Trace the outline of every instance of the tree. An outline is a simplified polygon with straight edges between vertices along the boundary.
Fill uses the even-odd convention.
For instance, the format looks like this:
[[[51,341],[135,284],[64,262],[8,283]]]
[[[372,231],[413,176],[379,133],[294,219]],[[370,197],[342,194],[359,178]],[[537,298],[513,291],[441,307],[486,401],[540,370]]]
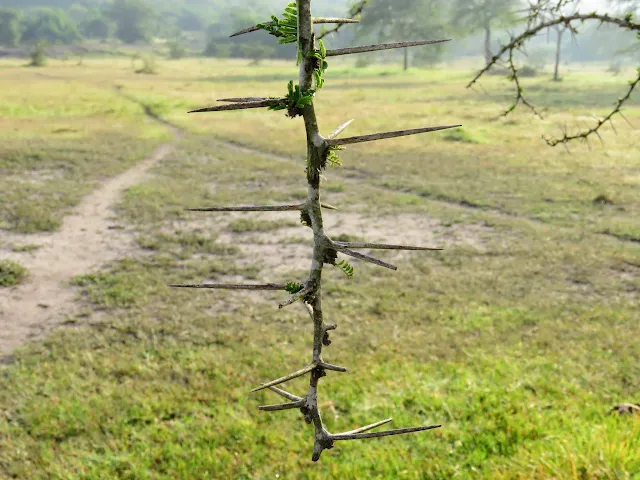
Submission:
[[[110,37],[112,28],[110,23],[103,17],[99,16],[89,20],[82,25],[83,32],[86,37],[91,38],[95,38],[105,40]]]
[[[151,36],[151,23],[153,19],[153,9],[143,0],[114,0],[112,4],[107,11],[108,16],[113,19],[116,25],[116,36],[125,43],[148,42]]]
[[[37,10],[26,19],[23,33],[22,40],[31,43],[35,43],[41,41],[51,44],[69,44],[81,39],[81,36],[74,22],[66,15],[64,11],[47,8],[42,8]]]
[[[386,41],[398,38],[409,39],[427,35],[434,38],[441,36],[444,32],[443,24],[444,12],[443,2],[436,0],[398,0],[391,2],[387,0],[371,0],[366,3],[366,7],[363,12],[360,24],[359,37],[365,37],[375,35],[378,41]],[[424,59],[436,60],[441,54],[442,45],[425,47],[421,53]],[[404,48],[404,70],[409,69],[409,58],[408,49]]]
[[[177,27],[184,31],[200,31],[204,29],[205,25],[204,21],[201,16],[187,9],[182,9],[182,10],[176,21]]]
[[[2,8],[0,11],[0,45],[11,47],[17,47],[21,39],[20,22],[21,16],[17,10]]]
[[[521,4],[521,0],[454,0],[452,4],[452,25],[460,30],[461,33],[471,34],[481,30],[484,31],[484,48],[485,64],[489,64],[493,56],[491,47],[492,41],[492,30],[497,27],[501,27],[514,21],[516,17],[516,11]]]
[[[575,14],[580,0],[539,0],[537,4],[532,4],[530,8],[541,21],[547,21],[555,19],[563,15]],[[562,45],[562,40],[564,33],[570,28],[566,25],[562,24],[554,24],[549,30],[556,32],[556,46],[554,72],[553,81],[560,81],[559,71],[560,65]]]

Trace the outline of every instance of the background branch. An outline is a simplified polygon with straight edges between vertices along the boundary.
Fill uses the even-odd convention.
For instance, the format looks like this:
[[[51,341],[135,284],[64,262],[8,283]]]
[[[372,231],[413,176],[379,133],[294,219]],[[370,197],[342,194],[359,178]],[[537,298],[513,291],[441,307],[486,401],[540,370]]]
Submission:
[[[523,90],[518,72],[513,59],[514,52],[521,49],[527,41],[546,29],[557,27],[570,30],[574,35],[577,31],[577,27],[573,24],[589,21],[597,21],[601,24],[610,24],[634,32],[640,32],[640,24],[633,22],[631,16],[613,17],[607,14],[601,14],[594,12],[586,14],[582,13],[574,13],[570,15],[562,15],[548,19],[542,7],[542,1],[530,7],[528,25],[525,31],[518,35],[511,38],[510,42],[503,46],[497,54],[491,58],[485,67],[478,72],[468,84],[466,88],[472,88],[479,80],[485,74],[505,56],[511,73],[510,80],[514,82],[516,93],[515,101],[502,115],[506,115],[514,111],[520,102],[532,110],[536,115],[540,116],[533,104],[524,97]],[[576,139],[580,139],[586,142],[589,136],[595,134],[599,136],[598,130],[608,122],[611,123],[611,118],[617,114],[622,115],[621,108],[629,99],[636,86],[640,83],[640,68],[635,78],[630,83],[625,95],[619,99],[610,113],[598,121],[595,126],[584,130],[576,134],[569,134],[565,132],[561,138],[544,138],[548,145],[553,146],[560,144],[566,144]],[[555,14],[570,1],[560,0],[556,6]]]

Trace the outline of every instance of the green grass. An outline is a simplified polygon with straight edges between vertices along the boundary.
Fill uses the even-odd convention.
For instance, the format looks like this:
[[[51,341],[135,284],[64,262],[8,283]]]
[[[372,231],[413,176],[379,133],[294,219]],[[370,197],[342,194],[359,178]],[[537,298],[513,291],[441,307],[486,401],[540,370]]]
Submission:
[[[298,226],[298,223],[294,221],[269,221],[263,220],[263,221],[241,218],[230,222],[229,227],[234,233],[257,232],[266,232],[285,228]]]
[[[312,432],[297,412],[263,413],[256,406],[280,401],[271,393],[246,394],[252,387],[305,365],[310,355],[311,332],[307,313],[298,305],[278,310],[283,294],[173,290],[166,284],[217,281],[259,283],[301,281],[306,273],[294,260],[302,245],[280,236],[279,228],[299,226],[298,238],[311,236],[294,211],[273,216],[186,212],[186,208],[222,205],[296,203],[305,199],[303,126],[270,111],[187,117],[182,106],[203,106],[224,95],[279,93],[296,69],[229,62],[191,60],[158,65],[158,76],[135,76],[119,63],[88,59],[80,71],[49,65],[57,75],[117,83],[190,131],[146,182],[127,190],[117,208],[118,221],[133,230],[138,248],[121,259],[73,280],[86,312],[102,312],[98,319],[73,318],[74,329],[60,329],[41,342],[15,353],[13,361],[0,367],[0,478],[193,479],[201,478],[570,479],[638,479],[640,470],[640,417],[609,415],[610,407],[623,402],[637,402],[640,389],[640,273],[638,159],[630,130],[608,139],[603,148],[573,146],[574,154],[546,147],[539,138],[575,114],[606,108],[619,89],[619,78],[569,71],[560,85],[540,76],[526,81],[550,114],[542,123],[523,112],[504,120],[495,120],[509,98],[499,77],[487,80],[488,99],[462,89],[468,70],[413,71],[406,75],[389,67],[356,68],[338,63],[319,96],[318,117],[325,132],[356,116],[348,135],[434,124],[465,123],[463,130],[351,147],[341,154],[345,167],[326,170],[324,201],[341,209],[324,213],[345,222],[327,234],[341,241],[378,241],[357,228],[356,213],[375,231],[394,231],[401,240],[413,233],[446,249],[442,252],[375,253],[400,268],[396,273],[356,261],[352,280],[333,267],[324,273],[324,316],[339,325],[324,358],[349,368],[348,374],[331,374],[321,382],[322,415],[330,431],[346,430],[392,416],[394,427],[442,423],[442,429],[409,436],[338,444],[317,464],[311,463]],[[219,143],[220,138],[281,155],[281,159],[240,151]],[[297,395],[306,391],[304,380],[287,385]],[[92,189],[92,176],[78,176],[80,188]],[[626,113],[635,122],[640,114],[636,100]],[[438,220],[422,232],[418,219]],[[22,176],[30,168],[27,162],[14,171]]]
[[[6,287],[18,285],[23,282],[27,275],[27,269],[17,262],[9,260],[0,260],[0,287]]]
[[[32,244],[26,244],[24,245],[12,246],[12,251],[17,253],[30,252],[37,250],[42,247],[40,246],[42,245]]]

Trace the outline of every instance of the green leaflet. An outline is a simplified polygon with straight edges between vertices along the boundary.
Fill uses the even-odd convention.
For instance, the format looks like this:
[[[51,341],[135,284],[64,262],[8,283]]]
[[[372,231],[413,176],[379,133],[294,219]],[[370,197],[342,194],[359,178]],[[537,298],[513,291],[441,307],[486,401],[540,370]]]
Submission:
[[[328,64],[326,60],[327,51],[322,40],[319,40],[319,49],[315,50],[312,55],[316,63],[315,67],[313,72],[316,85],[316,90],[320,90],[324,84],[324,75],[328,68]]]
[[[338,151],[344,150],[345,147],[338,145],[333,145],[328,148],[327,153],[327,160],[331,166],[342,166],[341,160],[337,152]]]
[[[299,292],[304,288],[303,285],[296,282],[288,282],[285,287],[285,290],[289,293],[293,295]]]
[[[353,277],[354,273],[354,269],[349,263],[344,260],[342,260],[338,263],[334,265],[339,268],[341,270],[349,277]]]
[[[283,16],[284,18],[280,19],[274,15],[271,15],[272,23],[268,24],[262,23],[255,26],[264,30],[278,38],[278,43],[282,44],[297,43],[298,31],[297,6],[295,1],[289,3],[285,9]]]
[[[311,104],[316,91],[313,89],[303,93],[299,85],[293,85],[293,81],[288,82],[288,88],[287,101],[274,106],[269,107],[269,110],[274,110],[274,111],[287,109],[290,117],[294,117],[302,114],[302,109],[306,106]]]

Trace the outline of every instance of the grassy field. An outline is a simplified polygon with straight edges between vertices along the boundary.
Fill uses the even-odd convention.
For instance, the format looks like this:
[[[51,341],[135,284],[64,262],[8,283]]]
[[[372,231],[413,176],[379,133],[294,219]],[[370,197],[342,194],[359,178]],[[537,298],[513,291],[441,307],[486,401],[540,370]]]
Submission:
[[[193,60],[160,63],[158,75],[134,75],[128,60],[84,60],[83,66],[58,61],[37,70],[6,61],[0,62],[0,220],[6,232],[56,231],[67,212],[103,179],[126,170],[161,142],[176,142],[177,149],[154,169],[152,179],[127,190],[116,207],[119,222],[138,245],[123,258],[72,280],[84,310],[53,334],[18,351],[0,369],[0,478],[41,479],[351,478],[420,479],[640,479],[640,417],[609,415],[614,404],[640,401],[640,152],[638,132],[619,120],[602,134],[606,144],[570,145],[571,152],[547,147],[540,137],[590,123],[592,115],[604,114],[626,86],[624,78],[576,67],[558,84],[543,76],[527,80],[526,87],[545,113],[543,121],[524,111],[496,120],[513,95],[505,79],[493,76],[483,82],[487,95],[464,89],[473,72],[466,64],[403,72],[397,67],[354,68],[350,63],[332,65],[316,111],[325,133],[354,117],[349,135],[422,126],[463,123],[461,130],[353,146],[341,154],[344,166],[326,171],[324,200],[341,210],[326,213],[329,236],[380,241],[404,241],[446,248],[442,253],[384,253],[378,256],[399,266],[397,273],[354,262],[356,276],[349,280],[337,270],[326,272],[325,315],[340,325],[324,357],[349,368],[349,374],[331,375],[321,383],[322,405],[328,430],[341,431],[393,416],[395,426],[442,423],[443,429],[416,435],[338,444],[316,464],[311,462],[312,430],[294,413],[264,414],[256,406],[278,401],[271,393],[246,394],[251,388],[307,364],[312,330],[300,305],[278,311],[282,295],[168,290],[166,283],[217,281],[285,282],[305,278],[312,239],[295,214],[210,215],[184,212],[184,207],[300,201],[306,195],[303,124],[278,112],[254,111],[193,115],[184,113],[225,96],[283,95],[296,66],[276,63],[251,66],[235,61]],[[146,114],[141,106],[187,132],[180,140]],[[633,125],[640,126],[640,104],[636,99],[624,113]],[[304,379],[287,386],[297,394],[306,391]],[[6,239],[0,249],[20,249]]]

